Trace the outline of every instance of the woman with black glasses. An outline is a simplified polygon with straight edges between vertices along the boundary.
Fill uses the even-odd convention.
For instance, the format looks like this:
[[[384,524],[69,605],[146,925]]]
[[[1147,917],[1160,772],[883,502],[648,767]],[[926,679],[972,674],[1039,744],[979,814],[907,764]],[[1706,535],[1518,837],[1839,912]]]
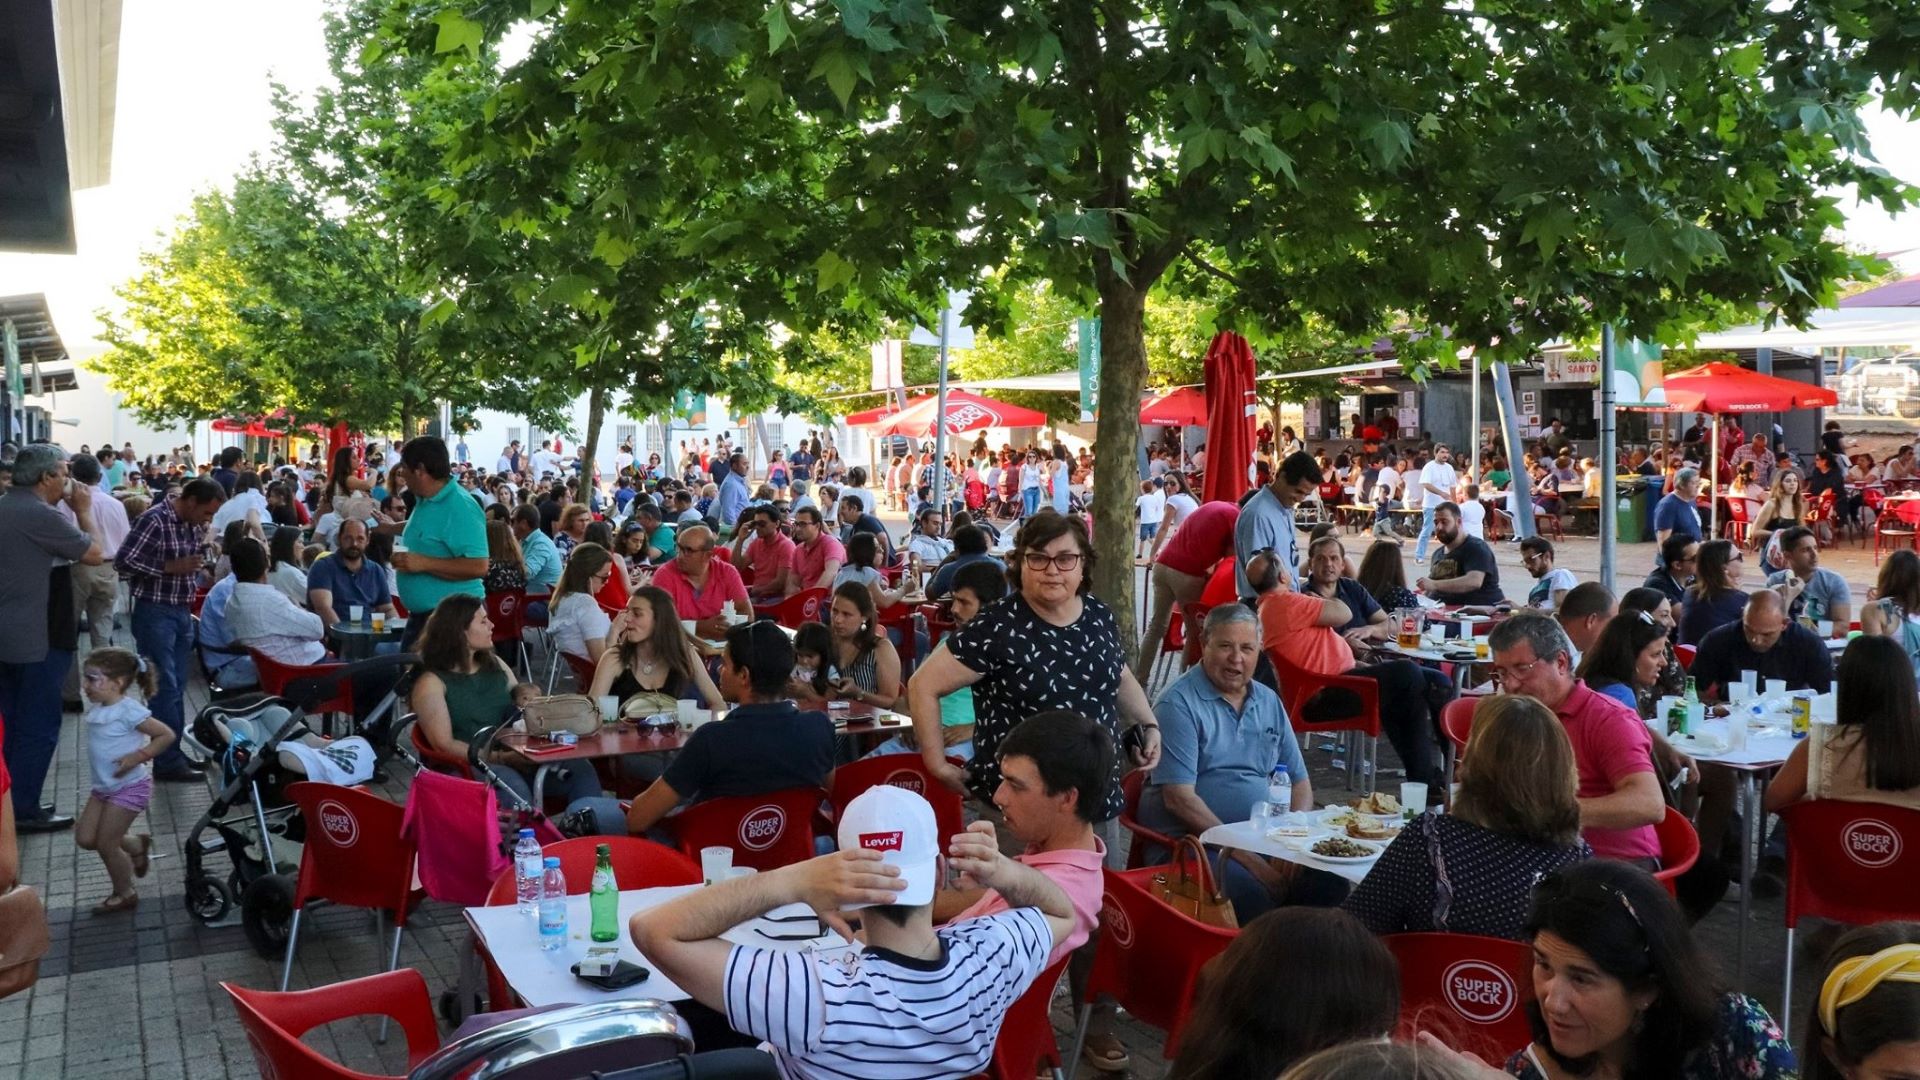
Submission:
[[[1645,611],[1623,611],[1607,623],[1594,646],[1583,658],[1575,674],[1591,689],[1621,702],[1647,719],[1652,714],[1644,705],[1647,694],[1657,686],[1668,658],[1666,629]]]
[[[1505,1071],[1485,1069],[1488,1078],[1508,1075],[1527,1080],[1558,1080],[1568,1077],[1671,1077],[1677,1080],[1780,1080],[1797,1075],[1796,1057],[1781,1029],[1756,1000],[1724,989],[1707,958],[1692,940],[1685,916],[1656,880],[1644,871],[1616,861],[1598,859],[1579,863],[1543,878],[1534,889],[1526,928],[1534,949],[1532,995],[1526,1006],[1533,1030],[1533,1043],[1507,1060]],[[1445,1049],[1431,1034],[1420,1037],[1429,1049]]]
[[[1138,731],[1133,766],[1150,766],[1158,762],[1161,741],[1148,698],[1127,665],[1113,611],[1088,592],[1094,550],[1081,518],[1042,511],[1022,525],[1009,563],[1014,592],[981,612],[949,638],[949,649],[932,653],[909,682],[908,698],[917,740],[929,769],[950,786],[990,801],[1001,780],[995,751],[1000,740],[1025,718],[1045,710],[1066,709],[1095,719],[1118,741],[1122,716]],[[942,753],[940,698],[971,685],[975,703],[975,755],[966,773],[947,763]],[[1121,807],[1119,755],[1100,821],[1115,819]]]

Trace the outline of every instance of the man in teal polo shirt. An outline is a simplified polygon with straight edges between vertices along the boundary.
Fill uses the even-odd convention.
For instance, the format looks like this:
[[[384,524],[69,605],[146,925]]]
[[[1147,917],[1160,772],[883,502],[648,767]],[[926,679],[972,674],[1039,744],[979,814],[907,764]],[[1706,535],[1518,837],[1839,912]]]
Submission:
[[[400,458],[416,501],[401,538],[406,550],[393,553],[400,600],[409,612],[409,638],[415,636],[429,613],[443,598],[460,593],[484,598],[483,580],[489,565],[484,513],[473,496],[451,481],[451,463],[447,445],[439,438],[424,435],[406,442]]]

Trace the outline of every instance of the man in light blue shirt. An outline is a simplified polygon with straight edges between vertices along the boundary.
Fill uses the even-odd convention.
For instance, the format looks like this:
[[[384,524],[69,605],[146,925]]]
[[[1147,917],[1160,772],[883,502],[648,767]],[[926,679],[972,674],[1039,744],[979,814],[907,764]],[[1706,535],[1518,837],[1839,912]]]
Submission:
[[[227,606],[237,582],[236,577],[231,572],[212,587],[203,602],[199,618],[198,642],[202,648],[202,658],[221,690],[254,688],[258,685],[258,676],[252,657],[246,654],[214,651],[236,645],[226,623]]]
[[[1313,807],[1311,783],[1301,751],[1277,693],[1252,679],[1261,652],[1259,623],[1250,608],[1238,604],[1216,607],[1205,620],[1202,660],[1168,687],[1155,704],[1155,715],[1162,732],[1162,755],[1139,802],[1140,824],[1174,837],[1197,836],[1216,825],[1248,821],[1253,806],[1267,799],[1268,777],[1278,768],[1284,768],[1292,782],[1291,807],[1304,810]],[[1244,921],[1275,905],[1281,896],[1302,897],[1260,858],[1236,855],[1222,863],[1222,887]],[[1317,890],[1323,884],[1307,880],[1302,883]]]
[[[1250,600],[1256,596],[1245,569],[1254,556],[1263,550],[1272,550],[1281,561],[1282,584],[1289,588],[1294,587],[1300,560],[1294,508],[1312,493],[1324,477],[1310,454],[1300,450],[1284,459],[1272,483],[1256,492],[1244,503],[1234,531],[1236,589],[1240,600]]]
[[[543,595],[551,592],[558,582],[562,568],[562,560],[552,539],[540,529],[540,512],[535,506],[523,505],[515,509],[511,524],[512,529],[521,544],[529,595]]]
[[[729,460],[730,469],[720,485],[715,509],[721,528],[731,533],[737,525],[741,514],[748,504],[750,495],[746,479],[747,466],[745,454],[734,453]]]

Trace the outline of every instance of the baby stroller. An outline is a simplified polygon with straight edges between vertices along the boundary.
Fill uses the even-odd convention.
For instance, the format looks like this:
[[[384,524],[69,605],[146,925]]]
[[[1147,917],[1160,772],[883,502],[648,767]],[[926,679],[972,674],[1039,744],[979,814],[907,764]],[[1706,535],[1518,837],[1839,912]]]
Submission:
[[[289,682],[284,697],[255,693],[213,701],[196,717],[188,739],[219,767],[208,772],[216,788],[212,804],[184,839],[186,907],[205,925],[220,921],[237,902],[248,940],[264,958],[282,956],[288,933],[305,826],[283,791],[288,784],[310,778],[353,783],[371,776],[377,749],[363,739],[344,739],[314,747],[306,744],[308,709],[336,694],[340,681],[368,671],[411,665],[416,657],[396,654],[345,665],[338,670]],[[207,856],[225,851],[231,866],[224,878],[206,864]],[[369,717],[370,722],[392,709],[388,700]]]

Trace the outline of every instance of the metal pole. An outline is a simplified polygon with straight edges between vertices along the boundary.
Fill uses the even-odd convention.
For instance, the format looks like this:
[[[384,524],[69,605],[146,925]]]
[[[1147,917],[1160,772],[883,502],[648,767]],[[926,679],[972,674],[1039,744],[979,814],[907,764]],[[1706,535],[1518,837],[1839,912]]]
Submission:
[[[949,302],[943,305],[940,317],[939,334],[939,372],[935,424],[935,441],[932,492],[932,505],[946,518],[945,482],[946,469],[944,465],[947,431],[945,421],[948,396],[949,368],[949,341],[952,310]]]
[[[1713,416],[1711,459],[1711,473],[1707,486],[1710,502],[1710,526],[1707,539],[1715,538],[1718,532],[1718,504],[1720,500],[1720,492],[1718,485],[1721,433],[1721,415],[1717,411]]]
[[[1610,593],[1615,592],[1615,568],[1617,540],[1617,520],[1615,510],[1615,500],[1617,496],[1616,457],[1615,391],[1612,377],[1615,343],[1611,324],[1602,327],[1600,370],[1599,417],[1599,460],[1595,463],[1602,470],[1599,516],[1600,564],[1599,568],[1600,582]]]
[[[1471,398],[1469,482],[1475,484],[1480,483],[1481,435],[1479,421],[1481,413],[1481,370],[1478,350],[1475,350],[1471,358]]]
[[[1510,505],[1514,521],[1515,540],[1536,535],[1533,507],[1530,495],[1530,478],[1521,464],[1522,454],[1515,404],[1508,365],[1496,360],[1492,367],[1496,402],[1501,412],[1503,435],[1507,450],[1512,494]]]

